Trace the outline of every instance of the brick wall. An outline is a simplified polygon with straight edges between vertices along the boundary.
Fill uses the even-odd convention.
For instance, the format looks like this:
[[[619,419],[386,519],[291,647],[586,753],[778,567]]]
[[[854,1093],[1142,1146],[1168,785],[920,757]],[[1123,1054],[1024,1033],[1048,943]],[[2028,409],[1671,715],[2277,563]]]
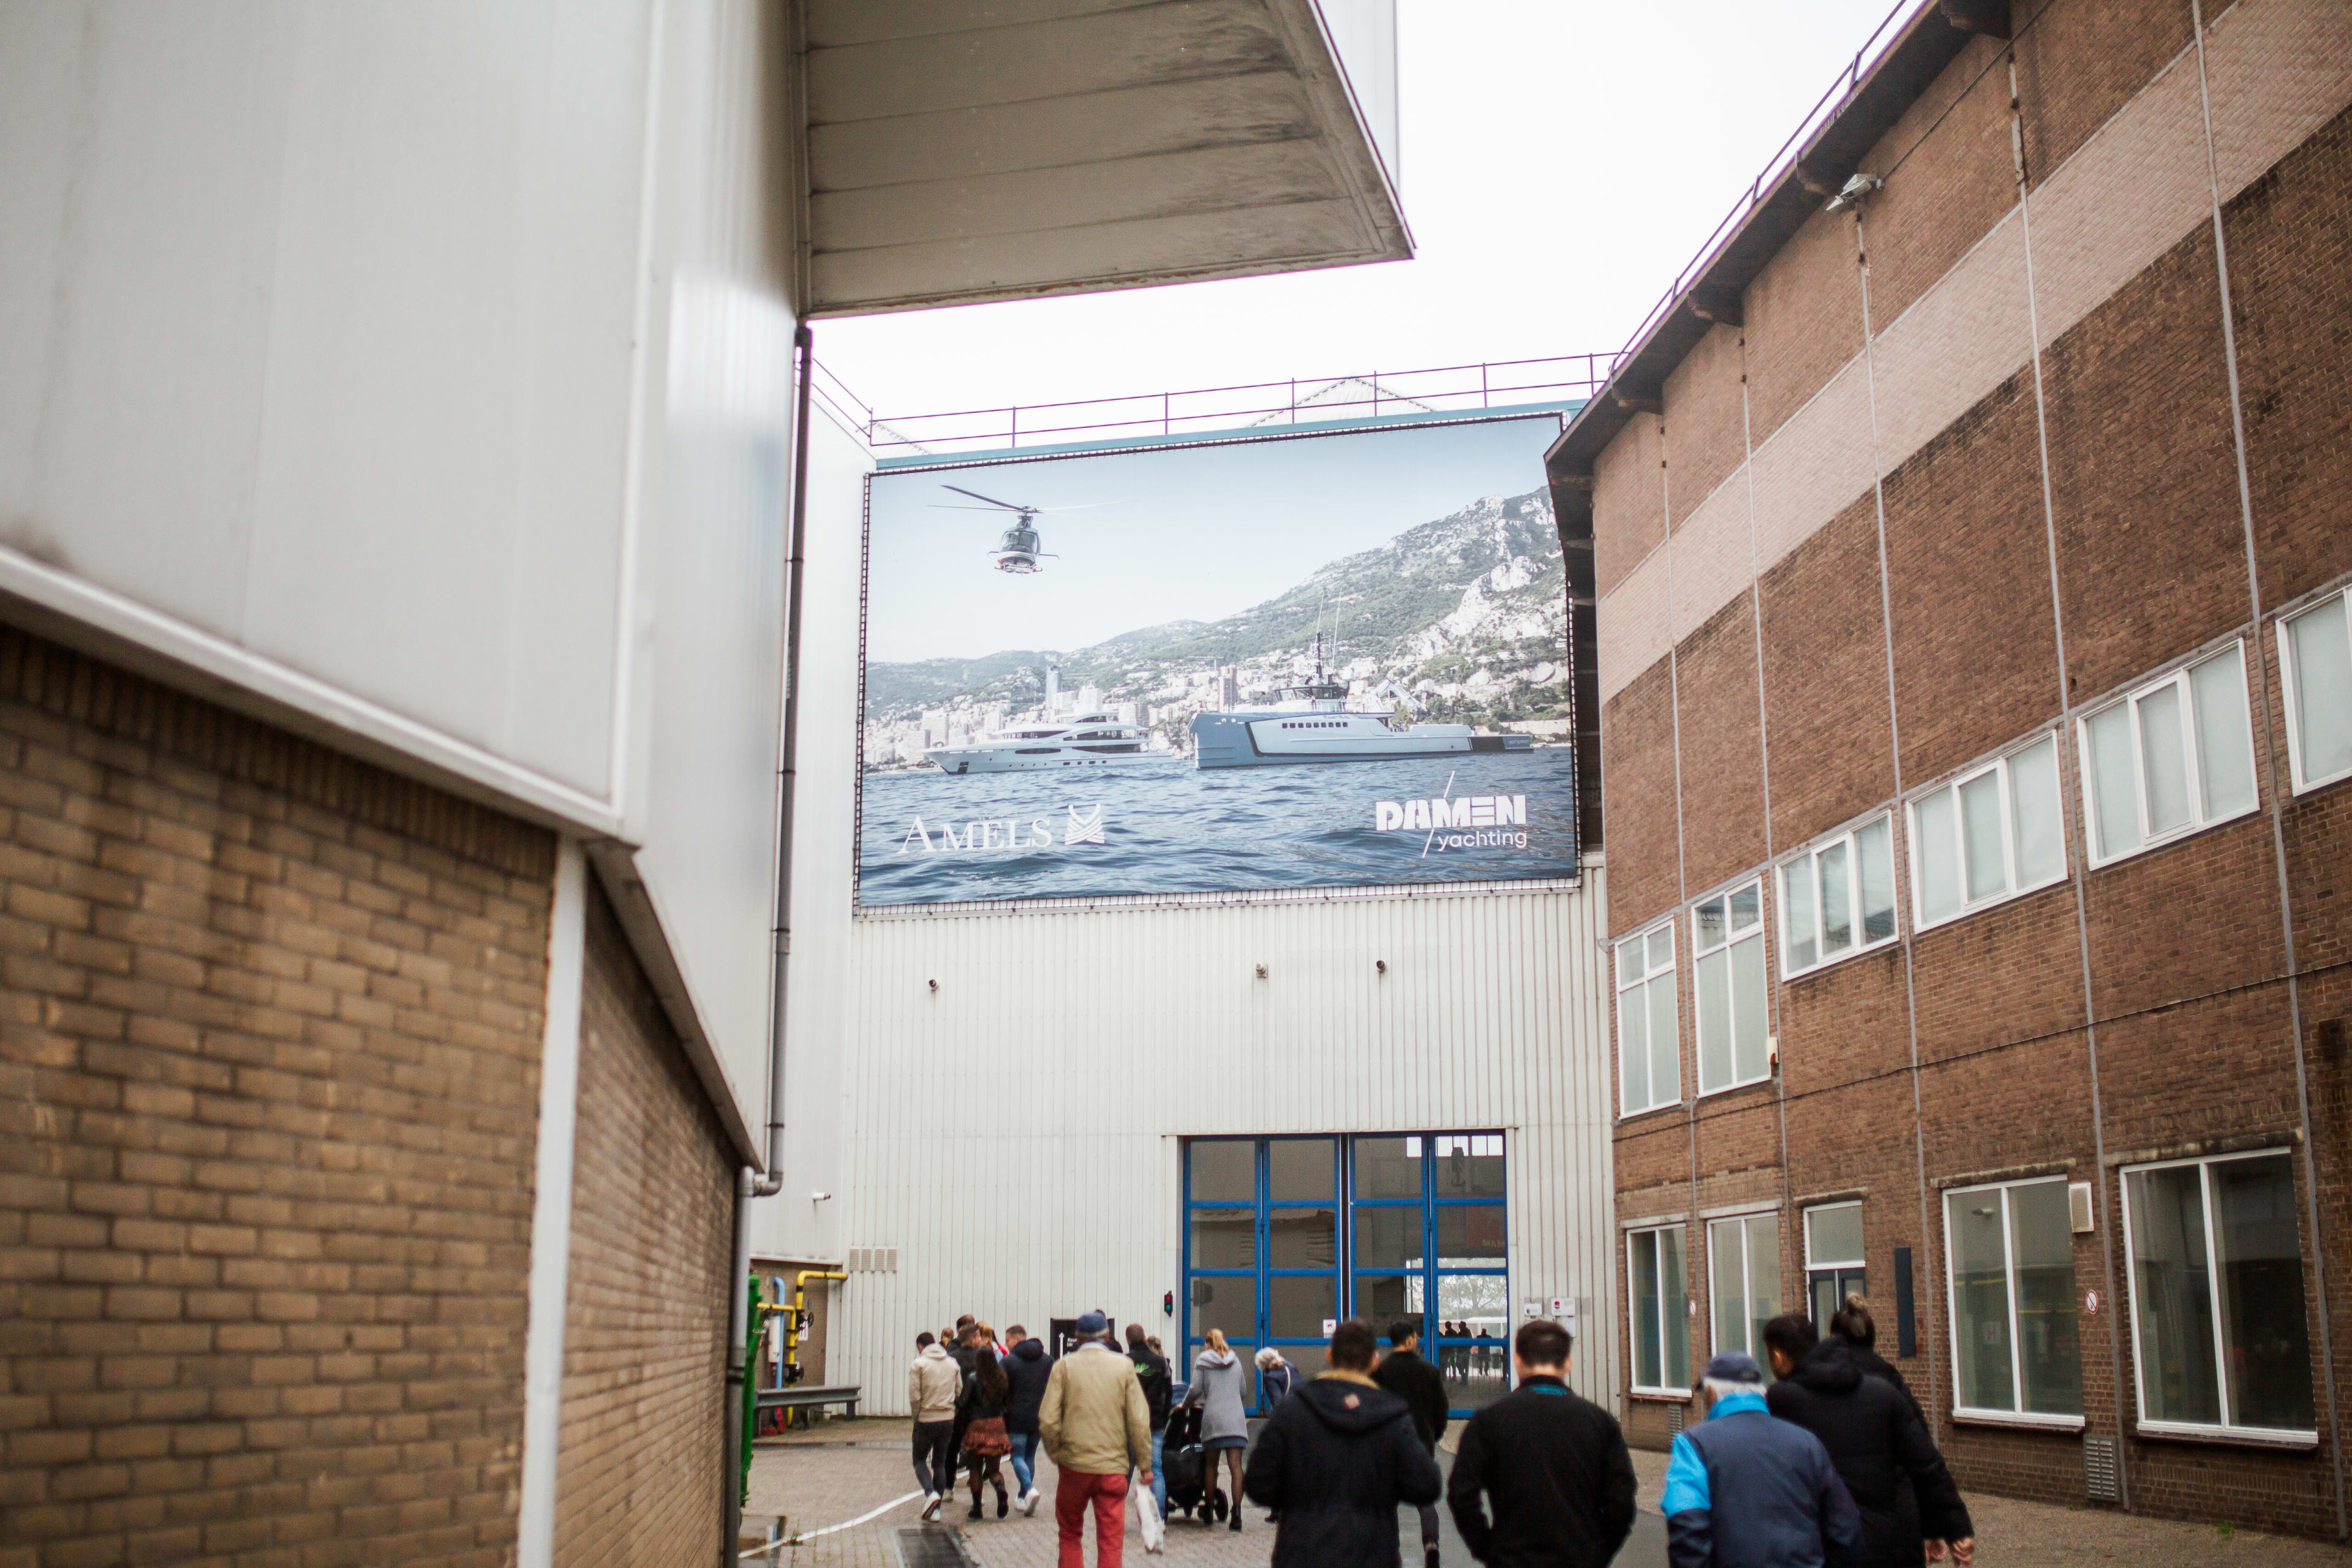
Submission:
[[[501,1563],[513,1546],[541,1023],[553,856],[552,836],[19,633],[0,627],[0,1559],[15,1564],[117,1562]]]
[[[723,1133],[601,889],[590,892],[557,1503],[557,1560],[568,1565],[707,1563],[718,1539],[728,1456],[716,1417],[724,1373],[732,1255],[733,1167]]]

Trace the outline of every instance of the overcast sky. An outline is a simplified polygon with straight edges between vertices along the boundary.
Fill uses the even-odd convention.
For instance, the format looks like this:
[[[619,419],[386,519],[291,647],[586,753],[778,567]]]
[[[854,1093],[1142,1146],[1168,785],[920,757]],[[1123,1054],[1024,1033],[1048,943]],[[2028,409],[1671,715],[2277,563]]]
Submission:
[[[1401,196],[1419,252],[1408,262],[817,323],[818,356],[882,416],[1614,350],[1886,13],[1886,0],[1400,0]]]
[[[943,472],[878,475],[872,487],[867,658],[879,662],[973,657],[1007,648],[1073,649],[1173,619],[1217,620],[1286,592],[1330,561],[1373,547],[1486,495],[1518,495],[1542,487],[1541,452],[1559,429],[1556,417],[1088,458]],[[1038,517],[1046,558],[1034,575],[1000,573],[991,555],[1011,515],[954,509],[977,504],[942,488],[950,482],[1013,504],[1087,509]]]

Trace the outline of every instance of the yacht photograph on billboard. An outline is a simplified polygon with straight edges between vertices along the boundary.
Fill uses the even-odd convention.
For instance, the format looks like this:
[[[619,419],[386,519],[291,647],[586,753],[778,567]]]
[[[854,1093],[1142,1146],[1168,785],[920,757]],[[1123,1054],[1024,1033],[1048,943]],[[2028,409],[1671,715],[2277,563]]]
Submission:
[[[866,906],[1545,880],[1579,874],[1565,577],[1540,458],[1560,426],[1550,415],[993,462],[891,468],[869,479],[857,900]]]

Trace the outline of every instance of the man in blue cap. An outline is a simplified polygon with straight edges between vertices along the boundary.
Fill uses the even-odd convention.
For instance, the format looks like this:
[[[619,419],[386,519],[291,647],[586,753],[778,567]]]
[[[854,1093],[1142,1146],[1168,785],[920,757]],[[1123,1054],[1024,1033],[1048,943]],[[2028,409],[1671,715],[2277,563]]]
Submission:
[[[1132,1361],[1106,1345],[1109,1324],[1104,1312],[1088,1311],[1076,1320],[1076,1348],[1054,1363],[1039,1408],[1038,1428],[1045,1449],[1060,1471],[1055,1507],[1059,1538],[1057,1568],[1083,1568],[1083,1519],[1090,1507],[1094,1516],[1099,1568],[1121,1568],[1129,1472],[1135,1469],[1146,1488],[1153,1481],[1148,1405]]]
[[[1859,1511],[1822,1444],[1810,1431],[1768,1413],[1759,1367],[1744,1352],[1724,1352],[1709,1361],[1704,1377],[1708,1419],[1675,1437],[1664,1496],[1671,1568],[1825,1568],[1858,1558],[1864,1543]]]

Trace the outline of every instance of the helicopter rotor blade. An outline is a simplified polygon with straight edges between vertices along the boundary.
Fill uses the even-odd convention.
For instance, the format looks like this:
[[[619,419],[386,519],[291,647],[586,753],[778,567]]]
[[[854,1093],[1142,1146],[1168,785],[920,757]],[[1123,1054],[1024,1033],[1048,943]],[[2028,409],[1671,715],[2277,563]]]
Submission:
[[[960,487],[943,484],[942,488],[960,493],[1003,510],[1020,512],[1034,512],[1039,509],[1002,501]]]

